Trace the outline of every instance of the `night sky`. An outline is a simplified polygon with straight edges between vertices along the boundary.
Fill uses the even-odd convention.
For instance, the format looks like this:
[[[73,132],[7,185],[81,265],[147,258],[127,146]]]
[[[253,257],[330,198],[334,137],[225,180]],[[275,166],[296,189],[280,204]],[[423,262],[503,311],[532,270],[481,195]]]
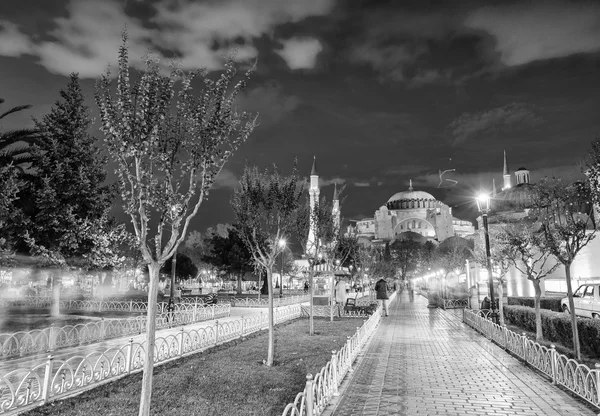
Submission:
[[[130,55],[137,65],[147,49],[157,51],[166,63],[175,56],[186,69],[204,67],[218,70],[231,47],[238,45],[237,59],[243,68],[258,57],[258,67],[240,106],[260,113],[260,125],[223,171],[193,226],[198,229],[233,220],[229,200],[245,162],[265,166],[274,162],[287,172],[296,157],[303,172],[308,175],[315,154],[325,196],[333,193],[333,182],[347,184],[342,214],[345,219],[369,218],[393,193],[408,189],[408,182],[454,207],[454,216],[474,220],[473,197],[482,187],[490,190],[493,176],[499,191],[502,183],[502,151],[506,149],[511,172],[522,166],[530,169],[533,182],[546,174],[571,178],[581,174],[578,165],[600,131],[600,1],[478,1],[242,0],[191,1],[185,0],[23,0],[0,2],[0,97],[6,99],[5,107],[32,103],[33,109],[6,118],[2,130],[31,126],[31,117],[45,114],[72,72],[79,72],[91,109],[96,112],[92,94],[95,79],[116,59],[121,30],[126,22],[130,38]],[[98,122],[92,132],[101,139]],[[439,171],[452,170],[443,174],[441,185]]]

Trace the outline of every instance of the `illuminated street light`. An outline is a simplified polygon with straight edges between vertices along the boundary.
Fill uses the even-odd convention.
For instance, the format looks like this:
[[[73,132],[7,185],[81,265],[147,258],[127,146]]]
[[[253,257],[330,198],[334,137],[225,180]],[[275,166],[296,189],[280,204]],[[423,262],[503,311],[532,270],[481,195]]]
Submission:
[[[486,256],[486,267],[488,274],[488,279],[490,302],[491,315],[490,316],[493,323],[498,323],[498,316],[496,310],[495,300],[494,296],[493,279],[491,264],[491,258],[488,223],[488,214],[490,210],[490,199],[489,195],[481,193],[476,199],[478,208],[482,215],[482,220],[484,229]]]

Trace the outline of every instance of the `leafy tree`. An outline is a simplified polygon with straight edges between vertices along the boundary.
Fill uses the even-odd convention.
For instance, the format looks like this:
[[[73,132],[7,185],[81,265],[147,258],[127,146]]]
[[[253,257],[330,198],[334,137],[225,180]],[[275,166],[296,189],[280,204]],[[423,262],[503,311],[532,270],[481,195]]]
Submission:
[[[100,119],[109,154],[117,164],[118,184],[125,211],[129,216],[134,229],[138,247],[149,270],[148,313],[142,388],[139,412],[140,416],[147,416],[150,410],[155,340],[158,283],[160,267],[173,255],[184,240],[191,220],[197,213],[224,164],[249,136],[255,127],[255,118],[246,113],[238,113],[235,108],[236,98],[246,85],[251,71],[230,90],[236,73],[233,61],[229,59],[222,74],[214,81],[204,70],[187,73],[174,66],[169,76],[163,76],[157,59],[147,55],[144,68],[135,84],[130,80],[127,36],[125,32],[119,52],[116,95],[113,99],[110,73],[105,74],[96,82],[95,98],[100,110]],[[203,87],[196,99],[192,85],[197,80]]]
[[[179,279],[183,279],[185,280],[195,278],[198,276],[199,272],[198,268],[191,259],[184,253],[178,252],[176,255],[175,269],[176,275]],[[172,258],[169,258],[164,264],[161,269],[161,273],[170,275],[172,272]]]
[[[581,353],[577,323],[574,307],[571,274],[571,266],[577,255],[595,236],[596,229],[591,206],[591,191],[588,182],[565,183],[562,179],[554,177],[550,179],[546,177],[536,184],[532,199],[537,221],[540,227],[541,238],[536,241],[539,245],[541,251],[549,251],[564,267],[565,271],[573,336],[574,352],[577,359],[581,360]]]
[[[18,172],[10,165],[0,167],[0,260],[0,264],[7,264],[12,257],[12,254],[6,252],[12,250],[17,240],[14,225],[23,221],[23,212],[15,203],[19,198],[19,193],[23,186],[23,181],[19,179]]]
[[[281,176],[275,165],[272,171],[267,170],[260,172],[257,167],[246,167],[240,182],[240,186],[235,190],[231,203],[238,226],[239,234],[245,243],[253,258],[255,264],[265,271],[267,276],[269,307],[269,335],[267,359],[263,362],[268,366],[273,366],[275,350],[274,335],[273,282],[272,273],[276,263],[277,257],[284,249],[278,242],[282,239],[287,239],[292,235],[294,219],[298,213],[302,191],[302,185],[297,174],[296,165],[290,176]]]
[[[419,265],[422,251],[422,244],[411,238],[405,238],[407,239],[394,240],[389,247],[391,258],[399,274],[400,280],[405,281],[416,271]]]
[[[237,282],[237,293],[241,295],[242,289],[242,279],[245,274],[254,270],[253,263],[253,257],[251,252],[241,236],[239,226],[228,227],[226,236],[221,235],[224,233],[214,233],[209,237],[208,246],[211,247],[210,251],[203,256],[203,260],[217,269],[221,272],[230,276],[234,276]]]
[[[337,239],[336,249],[335,254],[335,258],[340,261],[340,267],[346,268],[350,268],[351,265],[354,270],[356,268],[356,264],[359,248],[360,247],[356,235],[352,234],[342,234],[341,232]]]
[[[24,240],[32,254],[42,256],[49,265],[58,267],[57,272],[53,273],[54,303],[53,313],[58,313],[58,305],[60,269],[70,267],[101,268],[113,266],[120,260],[119,246],[127,237],[124,227],[115,223],[109,216],[113,193],[109,187],[103,185],[106,178],[104,167],[106,160],[95,145],[95,139],[87,132],[92,122],[89,110],[84,104],[84,97],[76,74],[72,74],[66,88],[60,91],[61,98],[41,120],[35,120],[36,129],[43,139],[30,148],[30,156],[35,168],[34,176],[28,183],[27,191],[31,206],[26,210],[27,218]]]
[[[298,211],[294,225],[295,232],[305,255],[309,263],[309,335],[314,335],[314,288],[315,266],[326,262],[332,260],[335,253],[337,230],[333,214],[333,205],[327,202],[325,198],[314,201],[312,208],[310,198],[307,198]]]
[[[534,304],[536,320],[536,340],[540,341],[543,337],[540,304],[541,290],[540,283],[542,279],[552,273],[559,267],[559,263],[549,264],[551,253],[540,239],[541,235],[535,232],[533,228],[533,224],[524,224],[522,221],[519,225],[513,224],[506,224],[494,239],[499,247],[498,254],[513,265],[515,269],[527,277],[533,284],[535,293]]]

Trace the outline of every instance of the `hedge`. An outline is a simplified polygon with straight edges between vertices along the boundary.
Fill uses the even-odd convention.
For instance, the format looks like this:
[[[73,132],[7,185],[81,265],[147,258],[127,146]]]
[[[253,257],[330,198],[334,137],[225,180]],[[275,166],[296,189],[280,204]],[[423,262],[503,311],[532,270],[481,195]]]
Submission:
[[[557,312],[562,312],[561,301],[562,297],[540,297],[540,308]],[[534,297],[508,297],[508,305],[517,305],[531,307],[529,308],[534,308]]]
[[[570,315],[562,313],[541,309],[542,330],[544,338],[552,342],[556,342],[572,349],[573,347]],[[578,327],[580,343],[582,351],[587,355],[595,357],[600,357],[600,320],[582,318],[578,318]],[[535,309],[524,306],[506,305],[504,309],[505,322],[519,327],[535,333]]]

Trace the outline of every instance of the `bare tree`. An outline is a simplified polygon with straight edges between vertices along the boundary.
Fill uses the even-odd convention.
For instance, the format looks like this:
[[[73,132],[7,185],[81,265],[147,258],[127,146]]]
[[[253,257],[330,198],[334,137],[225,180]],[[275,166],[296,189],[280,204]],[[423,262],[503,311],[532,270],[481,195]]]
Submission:
[[[101,127],[109,153],[117,165],[118,184],[125,211],[129,216],[134,229],[138,247],[149,270],[148,312],[143,378],[139,416],[149,416],[152,389],[159,268],[173,255],[184,240],[191,220],[197,213],[222,167],[237,149],[250,135],[256,124],[256,118],[246,113],[238,113],[235,108],[236,97],[245,87],[251,71],[246,72],[245,77],[230,88],[236,74],[232,58],[227,61],[224,71],[215,82],[203,71],[185,73],[174,66],[169,77],[161,75],[158,60],[148,56],[137,82],[133,84],[130,80],[127,37],[125,32],[119,52],[116,95],[113,99],[109,72],[105,74],[96,82],[95,97],[100,110]],[[198,98],[194,97],[192,84],[195,80],[203,85]],[[174,86],[180,80],[180,89]]]
[[[565,271],[573,337],[574,351],[577,360],[581,359],[581,354],[576,317],[574,307],[571,273],[571,266],[577,255],[595,236],[596,228],[592,212],[590,188],[588,182],[565,183],[562,179],[554,177],[550,179],[545,178],[536,185],[532,200],[540,231],[541,238],[537,241],[541,251],[549,251],[564,267]]]
[[[500,248],[499,253],[503,258],[508,260],[515,268],[518,271],[527,277],[533,284],[535,293],[534,303],[536,322],[536,340],[540,342],[543,336],[540,306],[541,288],[540,284],[543,278],[554,272],[559,266],[559,262],[552,265],[548,263],[551,253],[541,240],[540,242],[541,235],[533,231],[532,224],[523,224],[523,221],[519,225],[513,224],[509,224],[505,225],[495,238]]]
[[[288,238],[292,235],[295,217],[298,213],[303,186],[297,174],[296,165],[290,176],[280,176],[275,165],[272,171],[259,172],[257,167],[252,168],[246,167],[240,182],[240,187],[235,190],[232,200],[232,206],[238,226],[239,233],[252,255],[255,265],[266,272],[267,276],[269,306],[268,310],[269,328],[269,337],[267,359],[263,362],[268,366],[272,366],[274,362],[275,348],[274,338],[273,283],[272,273],[279,255],[285,249],[279,243],[281,239]]]

